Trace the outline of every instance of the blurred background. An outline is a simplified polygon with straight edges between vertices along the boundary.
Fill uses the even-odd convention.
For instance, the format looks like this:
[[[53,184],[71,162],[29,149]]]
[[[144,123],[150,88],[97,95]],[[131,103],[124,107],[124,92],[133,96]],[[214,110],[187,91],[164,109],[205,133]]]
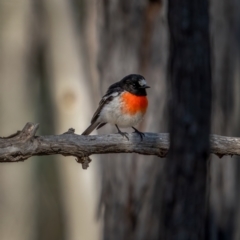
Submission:
[[[87,127],[100,99],[109,85],[132,73],[143,74],[151,87],[149,91],[149,109],[145,120],[138,129],[150,132],[167,132],[167,102],[168,98],[167,83],[168,40],[167,5],[166,0],[32,0],[0,0],[0,136],[7,136],[23,128],[28,121],[40,123],[39,135],[60,134],[73,127],[78,135]],[[130,154],[94,156],[89,168],[86,172],[72,157],[34,157],[22,163],[0,164],[0,240],[55,240],[146,239],[159,239],[161,230],[159,221],[162,179],[164,160],[155,157]],[[240,136],[240,0],[210,0],[210,17],[213,87],[212,133],[231,136]],[[209,164],[208,204],[209,220],[207,224],[208,239],[240,239],[240,160],[236,157],[228,157],[218,158],[212,155]],[[114,128],[106,125],[99,133],[117,132]]]

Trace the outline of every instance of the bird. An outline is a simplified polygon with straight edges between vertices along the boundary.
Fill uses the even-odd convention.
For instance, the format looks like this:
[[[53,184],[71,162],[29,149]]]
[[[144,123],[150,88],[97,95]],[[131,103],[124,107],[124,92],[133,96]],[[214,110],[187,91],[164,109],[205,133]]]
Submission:
[[[151,87],[147,85],[147,83],[144,77],[138,74],[131,74],[126,76],[121,80],[111,85],[108,89],[106,93],[102,98],[97,109],[92,117],[90,126],[81,134],[84,135],[89,135],[94,129],[98,129],[109,123],[116,126],[118,133],[125,137],[129,140],[128,133],[120,131],[119,127],[124,128],[132,127],[135,133],[139,134],[142,140],[145,135],[134,127],[136,125],[141,122],[146,112],[148,106],[148,102],[146,89]]]

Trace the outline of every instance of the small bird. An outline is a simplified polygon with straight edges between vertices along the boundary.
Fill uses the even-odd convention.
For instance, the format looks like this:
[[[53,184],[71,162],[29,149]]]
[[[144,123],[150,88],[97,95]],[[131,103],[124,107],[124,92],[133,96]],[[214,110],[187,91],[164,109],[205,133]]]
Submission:
[[[118,133],[125,137],[129,140],[127,132],[122,132],[118,127],[128,128],[126,127],[131,127],[135,130],[134,132],[138,133],[142,139],[145,134],[132,127],[139,123],[143,118],[148,106],[148,102],[146,88],[150,88],[147,84],[143,76],[136,74],[130,74],[122,79],[122,80],[111,85],[108,89],[106,93],[102,98],[97,109],[92,118],[90,126],[81,134],[84,135],[88,135],[96,128],[98,129],[102,127],[107,123],[115,125],[118,131]]]

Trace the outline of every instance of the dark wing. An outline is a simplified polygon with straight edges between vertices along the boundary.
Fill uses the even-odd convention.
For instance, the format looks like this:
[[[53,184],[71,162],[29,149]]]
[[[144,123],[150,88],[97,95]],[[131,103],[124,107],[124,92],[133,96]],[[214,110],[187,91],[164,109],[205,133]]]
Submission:
[[[99,104],[99,106],[95,113],[94,114],[91,120],[91,123],[95,122],[98,118],[101,111],[104,106],[110,102],[122,92],[124,90],[119,90],[118,88],[116,92],[116,88],[114,89],[110,89],[110,87],[105,95],[104,95]]]
[[[123,90],[120,86],[119,82],[112,84],[109,88],[107,92],[103,97],[99,104],[99,106],[98,108],[92,117],[90,126],[81,134],[84,135],[89,135],[95,128],[99,129],[100,128],[106,124],[105,122],[98,122],[98,120],[100,113],[105,105],[112,101],[113,99],[119,95]]]
[[[108,89],[106,93],[102,98],[99,104],[99,106],[95,113],[94,114],[91,120],[91,123],[95,122],[98,118],[101,111],[104,106],[110,102],[122,92],[124,90],[120,87],[120,83],[119,82],[115,82],[117,83],[112,84]]]
[[[101,111],[103,107],[111,101],[112,101],[112,100],[114,97],[110,95],[110,96],[103,97],[99,104],[99,106],[95,113],[94,114],[91,120],[91,124],[95,122],[98,118]]]
[[[98,109],[96,111],[93,116],[91,120],[91,124],[90,125],[82,134],[83,135],[89,135],[97,126],[97,129],[105,125],[107,123],[102,123],[98,121],[98,118],[101,111],[104,106],[110,102],[114,98],[113,94],[108,96],[105,95],[100,102],[99,105]]]

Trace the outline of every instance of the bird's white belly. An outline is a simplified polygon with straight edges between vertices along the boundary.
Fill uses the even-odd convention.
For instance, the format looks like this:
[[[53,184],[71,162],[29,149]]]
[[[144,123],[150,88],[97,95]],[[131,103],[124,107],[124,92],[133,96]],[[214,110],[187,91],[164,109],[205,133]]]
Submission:
[[[141,112],[131,115],[133,114],[122,114],[121,105],[120,105],[118,100],[117,99],[113,99],[110,103],[105,106],[104,107],[102,110],[99,118],[100,122],[104,122],[112,124],[116,124],[120,127],[129,127],[137,125],[143,118],[144,116],[145,115]]]

